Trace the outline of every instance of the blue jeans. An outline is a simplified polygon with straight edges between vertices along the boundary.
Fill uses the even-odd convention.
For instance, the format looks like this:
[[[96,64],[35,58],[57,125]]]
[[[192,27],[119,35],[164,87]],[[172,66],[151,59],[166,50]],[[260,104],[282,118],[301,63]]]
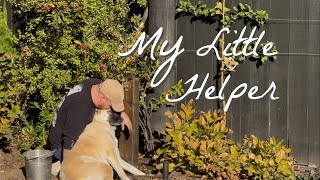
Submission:
[[[57,149],[54,149],[54,153],[53,156],[60,161],[62,161],[62,148],[61,147]]]

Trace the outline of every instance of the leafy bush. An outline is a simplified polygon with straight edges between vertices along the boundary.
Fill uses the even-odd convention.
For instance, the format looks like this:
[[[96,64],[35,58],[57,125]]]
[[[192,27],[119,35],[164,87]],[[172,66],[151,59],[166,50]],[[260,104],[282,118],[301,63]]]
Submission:
[[[8,17],[6,5],[6,1],[3,1],[3,5],[0,5],[0,32],[1,36],[0,43],[0,54],[2,55],[7,52],[14,52],[14,50],[13,43],[11,39],[12,39],[12,33],[8,26],[7,21]]]
[[[292,168],[294,161],[293,157],[287,156],[291,152],[291,148],[286,148],[282,145],[282,141],[277,143],[274,137],[270,137],[268,141],[260,140],[252,134],[251,138],[244,137],[242,146],[240,148],[242,156],[242,166],[248,176],[253,178],[266,179],[281,179],[287,177],[291,179],[295,179]]]
[[[163,133],[165,136],[164,142],[165,142],[164,146],[158,149],[154,158],[160,158],[162,160],[169,160],[169,171],[171,172],[175,169],[179,169],[191,174],[195,173],[212,177],[225,176],[229,176],[231,177],[237,175],[240,170],[240,162],[236,159],[239,157],[230,156],[230,146],[236,143],[228,138],[228,136],[232,131],[226,127],[225,121],[223,121],[221,116],[216,112],[203,113],[199,118],[195,119],[193,118],[195,111],[192,107],[192,99],[187,105],[181,104],[181,110],[177,113],[166,112],[166,114],[174,123],[166,122],[167,129]]]
[[[164,146],[158,149],[153,158],[161,162],[165,160],[169,160],[169,171],[178,170],[191,174],[199,174],[207,177],[211,177],[229,179],[276,179],[287,178],[294,179],[295,177],[292,170],[292,166],[294,161],[292,157],[288,156],[290,149],[283,147],[282,142],[276,143],[275,139],[271,137],[269,141],[260,140],[254,136],[251,138],[244,137],[242,145],[238,145],[228,137],[232,131],[226,127],[226,123],[217,112],[203,112],[199,118],[194,118],[195,109],[192,108],[192,99],[187,105],[181,104],[181,110],[177,113],[166,112],[166,116],[173,121],[166,123],[167,129],[161,133],[164,135]],[[160,162],[157,168],[161,169],[162,165]]]
[[[136,1],[116,0],[66,0],[40,1],[27,0],[18,2],[12,1],[15,7],[15,17],[20,23],[17,29],[17,38],[12,38],[18,55],[5,59],[1,58],[1,74],[7,73],[5,77],[1,76],[0,96],[7,97],[0,101],[1,108],[0,115],[2,123],[0,129],[9,129],[14,141],[26,150],[30,148],[42,148],[46,143],[48,130],[57,104],[66,92],[81,80],[89,77],[104,78],[113,78],[124,82],[128,79],[138,77],[140,78],[141,89],[147,89],[151,87],[148,83],[157,67],[157,62],[150,59],[147,52],[142,57],[135,54],[130,57],[119,57],[118,52],[126,52],[133,42],[141,33],[144,27],[140,12],[131,13],[129,6]],[[147,2],[144,0],[138,0],[142,7]]]
[[[11,70],[14,66],[13,60],[15,56],[15,50],[12,32],[8,26],[7,21],[7,16],[6,1],[3,1],[3,5],[0,5],[0,135],[4,136],[10,140],[14,140],[12,135],[14,130],[10,126],[17,118],[21,117],[22,113],[20,105],[19,97],[16,92],[18,91],[11,79],[12,77],[16,76],[16,72]]]

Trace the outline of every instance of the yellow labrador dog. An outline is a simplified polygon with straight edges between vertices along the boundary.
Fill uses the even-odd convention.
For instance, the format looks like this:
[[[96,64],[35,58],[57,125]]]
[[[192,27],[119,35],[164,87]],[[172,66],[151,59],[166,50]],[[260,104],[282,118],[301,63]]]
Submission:
[[[84,131],[81,135],[66,158],[63,160],[60,171],[60,180],[113,180],[113,168],[122,180],[129,180],[124,171],[125,170],[134,175],[144,175],[146,174],[121,159],[118,147],[118,141],[115,135],[115,127],[111,126],[109,122],[116,123],[116,122],[121,123],[121,117],[110,110],[97,110],[91,123],[87,125]]]

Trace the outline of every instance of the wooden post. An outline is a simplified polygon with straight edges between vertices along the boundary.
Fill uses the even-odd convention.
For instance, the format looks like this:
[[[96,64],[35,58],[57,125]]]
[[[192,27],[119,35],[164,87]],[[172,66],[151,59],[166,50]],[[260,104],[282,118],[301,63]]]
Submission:
[[[165,28],[164,29],[163,35],[161,39],[162,41],[167,40],[169,41],[168,47],[165,49],[170,49],[175,43],[177,39],[176,32],[176,20],[175,18],[176,14],[177,0],[150,0],[149,3],[148,31],[148,33],[151,36],[161,27]],[[158,110],[152,113],[152,117],[150,121],[152,132],[156,131],[160,135],[160,131],[166,129],[165,123],[168,119],[164,115],[167,110],[174,111],[177,107],[169,107],[161,106]],[[164,91],[168,91],[171,87],[177,83],[178,81],[176,77],[176,65],[174,65],[170,71],[166,79],[158,86],[154,89],[154,93],[148,95],[148,99],[154,98],[158,99]],[[167,60],[171,56],[162,57],[158,58],[162,63]],[[157,77],[155,82],[159,82],[157,81],[164,76],[164,70]]]
[[[138,79],[134,79],[127,82],[129,86],[125,92],[125,111],[128,115],[131,120],[133,128],[131,135],[129,135],[129,133],[127,129],[123,132],[120,133],[119,144],[120,155],[124,160],[132,165],[137,166],[138,164],[139,142],[139,81]]]

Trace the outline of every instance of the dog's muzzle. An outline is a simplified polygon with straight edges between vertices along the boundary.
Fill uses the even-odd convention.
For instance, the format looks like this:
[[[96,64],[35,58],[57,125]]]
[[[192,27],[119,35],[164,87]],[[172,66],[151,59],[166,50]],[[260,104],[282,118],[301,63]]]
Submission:
[[[111,118],[109,120],[109,124],[113,126],[117,126],[121,125],[121,124],[123,121],[122,117],[118,114],[114,112],[113,114],[112,112]]]

